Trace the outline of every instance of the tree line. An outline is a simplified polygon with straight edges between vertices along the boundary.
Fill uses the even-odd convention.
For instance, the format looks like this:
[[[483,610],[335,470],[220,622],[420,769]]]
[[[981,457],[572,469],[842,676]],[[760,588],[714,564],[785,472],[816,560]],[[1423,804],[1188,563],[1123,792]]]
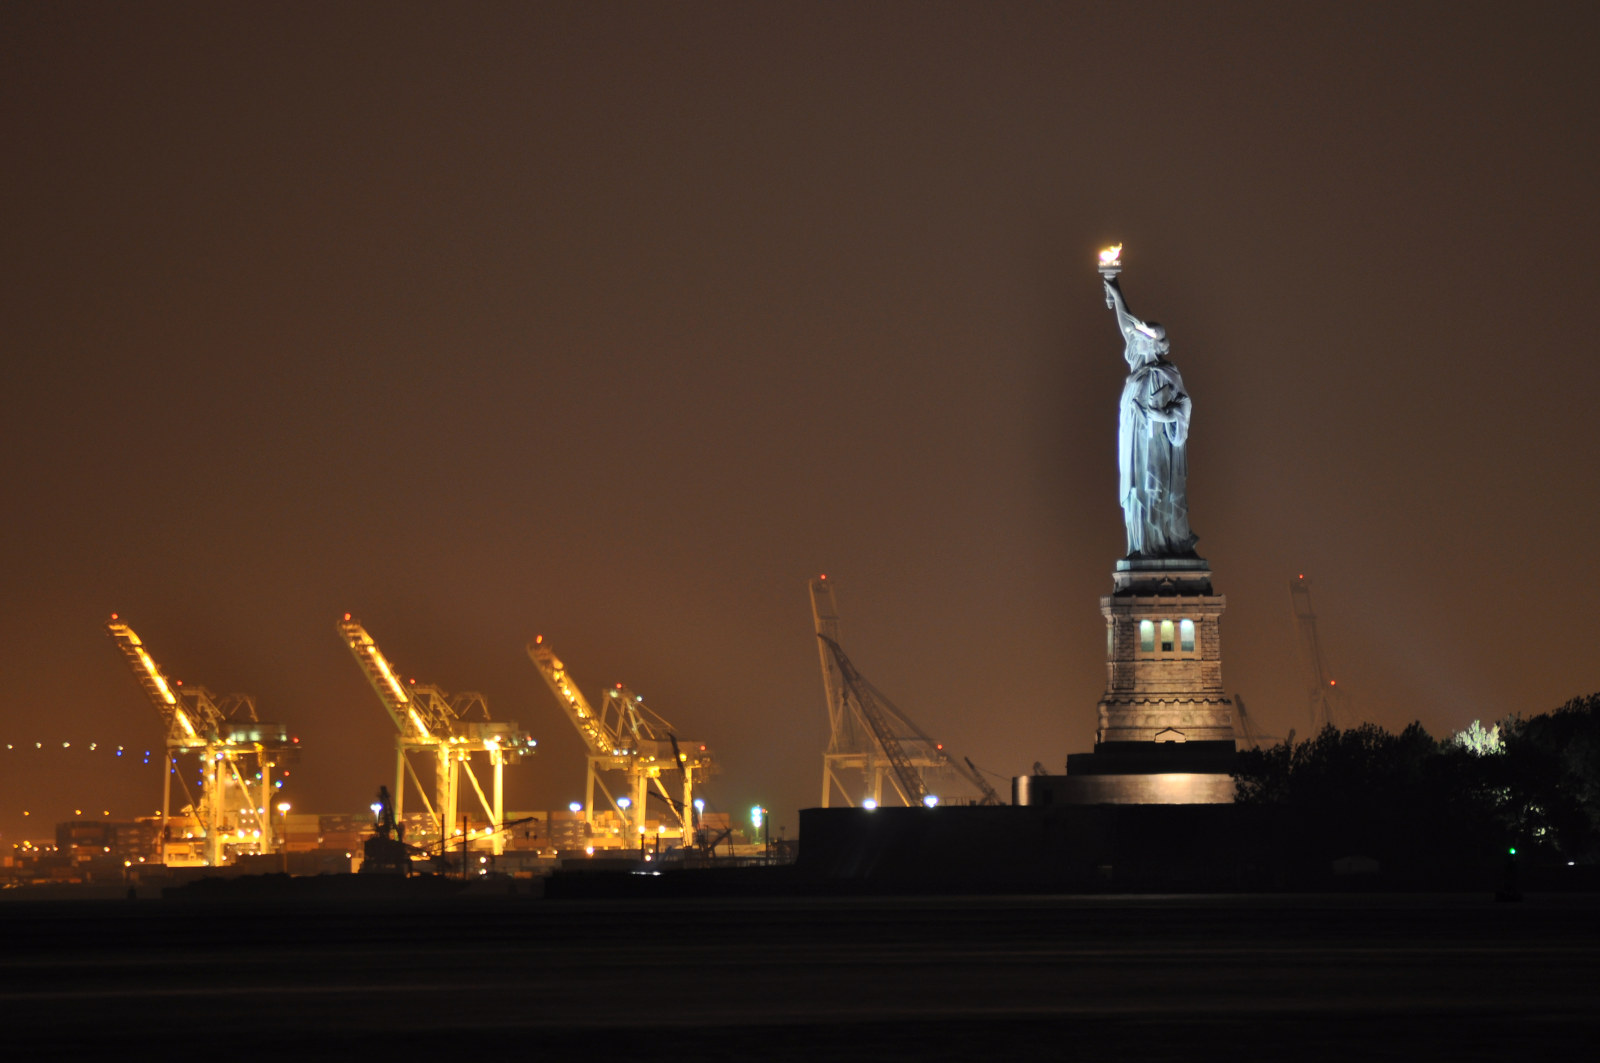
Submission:
[[[1479,723],[1439,741],[1416,722],[1396,734],[1370,723],[1342,731],[1332,726],[1299,743],[1293,736],[1269,748],[1240,751],[1234,773],[1238,804],[1258,809],[1279,862],[1306,873],[1326,868],[1331,860],[1355,856],[1373,858],[1386,874],[1424,879],[1491,875],[1514,850],[1520,863],[1594,864],[1600,856],[1600,693],[1574,699],[1552,712],[1505,719],[1487,730]]]

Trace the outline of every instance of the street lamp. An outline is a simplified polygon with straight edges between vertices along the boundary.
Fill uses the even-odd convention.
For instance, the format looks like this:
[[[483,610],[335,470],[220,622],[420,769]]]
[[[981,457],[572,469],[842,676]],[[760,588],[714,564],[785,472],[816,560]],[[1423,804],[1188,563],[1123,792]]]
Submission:
[[[756,805],[751,808],[751,819],[753,827],[758,833],[758,839],[765,843],[768,858],[770,858],[770,823],[768,811],[762,806]]]
[[[280,852],[282,856],[283,873],[288,874],[287,831],[287,815],[291,808],[291,804],[287,801],[279,801],[275,808],[279,812],[282,829],[280,837]]]

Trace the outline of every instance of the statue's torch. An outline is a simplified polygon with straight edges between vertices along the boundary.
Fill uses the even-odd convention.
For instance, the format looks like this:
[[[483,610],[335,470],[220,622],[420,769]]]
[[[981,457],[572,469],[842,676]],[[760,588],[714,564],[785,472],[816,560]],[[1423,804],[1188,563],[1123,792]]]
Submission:
[[[1098,270],[1102,277],[1109,281],[1119,274],[1122,266],[1120,258],[1123,244],[1119,244],[1106,248],[1099,252],[1099,261]],[[1114,303],[1108,291],[1107,296],[1107,308],[1114,308]]]

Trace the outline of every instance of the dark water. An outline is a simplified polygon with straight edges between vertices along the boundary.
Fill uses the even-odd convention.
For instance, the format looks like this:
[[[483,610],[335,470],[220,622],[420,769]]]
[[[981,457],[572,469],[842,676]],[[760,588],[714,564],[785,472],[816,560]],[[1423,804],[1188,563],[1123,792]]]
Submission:
[[[1517,1058],[1570,1051],[1585,1059],[1600,1036],[1600,898],[1538,895],[1511,905],[1476,896],[1348,897],[1032,897],[579,902],[503,897],[424,902],[184,905],[155,901],[0,904],[0,1013],[10,1057],[108,1058],[168,1046],[173,1057],[334,1058],[379,1053],[392,1058],[487,1058],[850,1059],[991,1059],[997,1054],[1069,1059],[1088,1053],[1135,1059]]]

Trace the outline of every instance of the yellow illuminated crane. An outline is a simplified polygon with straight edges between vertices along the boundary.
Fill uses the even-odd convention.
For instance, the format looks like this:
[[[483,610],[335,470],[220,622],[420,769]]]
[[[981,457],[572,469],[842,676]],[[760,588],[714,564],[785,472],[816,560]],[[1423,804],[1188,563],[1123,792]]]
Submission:
[[[981,793],[983,804],[1000,804],[999,797],[968,760],[966,768],[959,764],[853,667],[838,643],[839,618],[831,584],[824,574],[809,582],[829,716],[830,738],[824,757],[821,806],[827,808],[836,790],[852,808],[859,797],[881,804],[886,780],[899,800],[908,806],[926,802],[931,793],[929,778],[959,776]],[[841,775],[847,772],[860,773],[864,795],[854,795]]]
[[[460,777],[464,773],[490,822],[487,832],[492,851],[498,856],[504,848],[503,767],[533,752],[538,743],[515,723],[491,720],[484,697],[476,693],[449,695],[436,686],[401,682],[396,671],[361,624],[345,613],[336,628],[397,728],[395,782],[393,793],[395,819],[403,822],[404,783],[408,775],[430,816],[443,852],[458,813]],[[471,764],[473,753],[485,753],[493,770],[491,799],[484,791]],[[434,780],[431,789],[423,783],[411,762],[411,754],[423,754],[433,762]]]
[[[230,853],[267,853],[273,850],[271,799],[280,780],[273,779],[275,769],[286,760],[293,743],[282,724],[259,722],[252,697],[235,693],[218,698],[202,687],[187,688],[164,675],[135,631],[114,614],[106,628],[164,723],[166,729],[159,853],[162,864],[220,866]],[[190,790],[181,760],[192,754],[199,763],[197,795]],[[171,812],[171,782],[176,776],[188,801],[177,818]]]
[[[597,713],[540,635],[527,645],[527,652],[588,749],[584,810],[588,821],[593,823],[595,790],[597,786],[622,821],[628,836],[644,834],[646,801],[652,783],[670,808],[685,846],[692,841],[696,827],[695,789],[714,769],[714,758],[704,744],[678,739],[671,724],[644,704],[643,698],[620,683],[607,690]],[[626,776],[626,791],[613,795],[601,774],[606,772],[620,772]],[[678,774],[681,785],[681,801],[666,789],[673,773]]]

